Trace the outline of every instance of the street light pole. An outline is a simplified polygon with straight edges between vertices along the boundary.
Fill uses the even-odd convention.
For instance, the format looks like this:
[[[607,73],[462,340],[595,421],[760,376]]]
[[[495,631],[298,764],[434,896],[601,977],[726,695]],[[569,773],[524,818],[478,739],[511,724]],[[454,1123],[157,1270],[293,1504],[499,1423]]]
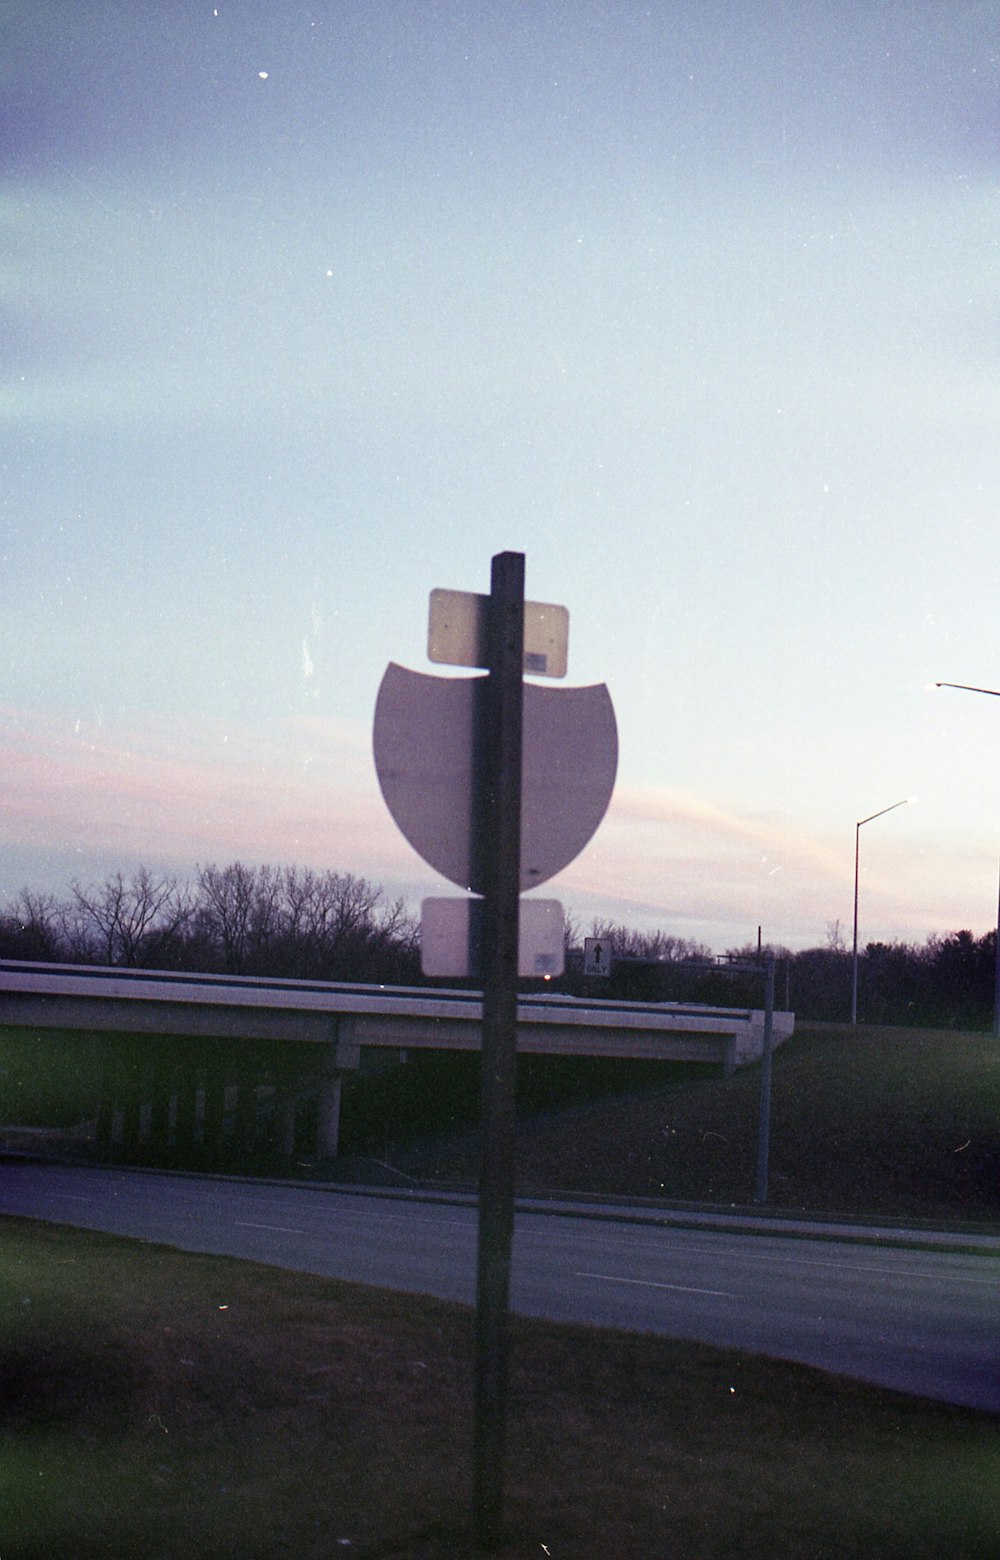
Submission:
[[[1000,1040],[1000,895],[998,895],[998,906],[995,947],[994,1004],[993,1037]],[[936,681],[934,687],[947,687],[974,692],[990,696],[1000,697],[1000,690],[961,684],[945,681]]]
[[[998,901],[997,924],[995,939],[994,1006],[993,1035],[994,1039],[1000,1039],[1000,890],[998,890]]]
[[[913,800],[907,797],[857,822],[856,827],[856,838],[854,884],[853,945],[852,954],[851,1024],[856,1026],[857,1020],[858,977],[858,906],[859,884],[859,856],[860,830],[863,825]]]

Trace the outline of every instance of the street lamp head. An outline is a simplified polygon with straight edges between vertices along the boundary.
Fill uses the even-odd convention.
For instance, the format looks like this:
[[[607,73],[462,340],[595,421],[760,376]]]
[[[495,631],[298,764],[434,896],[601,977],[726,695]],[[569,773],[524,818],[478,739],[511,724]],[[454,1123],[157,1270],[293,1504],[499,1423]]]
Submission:
[[[892,804],[858,821],[856,827],[859,831],[861,826],[894,810],[904,805],[915,802],[919,799],[914,796],[907,796]]]
[[[991,696],[1000,697],[1000,690],[996,690],[977,686],[960,684],[948,681],[937,681],[927,687],[940,688],[953,688],[965,691],[970,691]]]

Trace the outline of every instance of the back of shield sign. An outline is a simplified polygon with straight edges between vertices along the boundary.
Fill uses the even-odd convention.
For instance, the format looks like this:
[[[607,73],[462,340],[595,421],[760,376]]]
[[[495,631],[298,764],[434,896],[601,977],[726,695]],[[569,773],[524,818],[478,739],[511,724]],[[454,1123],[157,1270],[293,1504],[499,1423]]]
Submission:
[[[481,750],[480,725],[485,716],[487,677],[443,678],[419,673],[390,662],[382,681],[376,705],[373,742],[376,771],[386,804],[406,839],[430,865],[456,885],[480,894],[484,890],[477,858],[477,754]],[[551,878],[577,856],[597,829],[611,799],[617,766],[617,730],[612,702],[605,684],[566,689],[523,685],[521,890],[529,889]]]

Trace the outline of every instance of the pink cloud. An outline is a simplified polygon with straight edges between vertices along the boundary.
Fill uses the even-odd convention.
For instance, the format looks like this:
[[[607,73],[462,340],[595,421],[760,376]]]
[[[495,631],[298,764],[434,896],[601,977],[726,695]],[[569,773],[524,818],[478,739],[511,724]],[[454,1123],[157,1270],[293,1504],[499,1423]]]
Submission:
[[[408,851],[384,810],[368,751],[359,733],[345,724],[313,718],[291,720],[257,729],[176,720],[71,721],[46,712],[0,711],[0,797],[8,846],[71,851],[101,859],[116,853],[122,861],[169,862],[188,869],[200,860],[245,857],[360,871],[406,864]]]
[[[750,939],[762,923],[766,936],[794,947],[822,944],[829,924],[838,919],[850,934],[853,913],[854,827],[835,837],[767,817],[734,814],[702,798],[664,788],[624,786],[617,787],[606,819],[585,852],[550,885],[567,902],[586,906],[586,915],[605,914],[694,936],[718,948]],[[862,854],[860,936],[922,942],[929,933],[967,926],[983,931],[995,924],[996,868],[986,851],[971,852],[961,860],[912,826],[906,832],[872,839]]]
[[[0,872],[0,896],[12,896],[25,884],[61,892],[74,875],[86,880],[142,864],[188,877],[198,863],[235,859],[357,872],[416,904],[424,894],[449,890],[406,843],[384,806],[371,759],[369,730],[360,724],[310,716],[248,726],[145,716],[103,720],[8,708],[0,710],[0,797],[5,845]],[[659,926],[722,948],[748,940],[762,923],[767,937],[797,946],[821,943],[830,921],[851,925],[854,829],[826,837],[769,817],[736,814],[702,798],[664,788],[621,785],[591,844],[548,887],[584,925],[595,915]],[[862,869],[862,936],[922,941],[930,931],[986,930],[996,912],[996,863],[979,851],[958,860],[913,831],[873,839]]]

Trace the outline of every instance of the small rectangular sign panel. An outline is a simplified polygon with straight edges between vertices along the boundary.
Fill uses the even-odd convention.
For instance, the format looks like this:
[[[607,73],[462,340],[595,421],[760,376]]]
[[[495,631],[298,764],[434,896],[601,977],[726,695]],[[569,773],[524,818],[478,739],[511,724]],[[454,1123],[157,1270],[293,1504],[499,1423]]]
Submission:
[[[479,976],[479,951],[483,900],[479,898],[425,898],[421,908],[421,962],[423,974],[434,977]],[[562,905],[559,901],[525,898],[520,901],[518,974],[522,978],[545,978],[562,974],[564,966],[564,938]]]
[[[431,661],[442,664],[483,668],[488,667],[487,613],[491,597],[474,593],[435,589],[430,594],[428,656]],[[568,659],[568,611],[564,606],[525,601],[524,644],[524,671],[530,675],[560,678],[566,676]]]
[[[590,937],[584,939],[584,975],[589,976],[607,976],[611,974],[612,956],[610,943],[608,939]]]

